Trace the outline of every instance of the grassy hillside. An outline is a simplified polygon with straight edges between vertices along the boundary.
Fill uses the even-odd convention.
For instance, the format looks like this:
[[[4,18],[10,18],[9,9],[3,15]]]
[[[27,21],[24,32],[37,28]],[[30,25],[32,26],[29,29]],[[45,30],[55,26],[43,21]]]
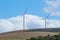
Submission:
[[[59,34],[60,32],[60,28],[49,28],[45,29],[35,29],[25,30],[21,30],[9,32],[0,34],[0,40],[25,40],[31,37],[36,37],[40,35],[43,37],[43,36],[47,36],[48,34],[52,36],[55,35]]]
[[[43,36],[47,36],[48,34],[52,36],[53,35],[59,34],[60,33],[50,32],[22,32],[16,31],[18,32],[11,32],[0,35],[0,40],[26,40],[28,38],[32,37],[36,37],[40,35]]]

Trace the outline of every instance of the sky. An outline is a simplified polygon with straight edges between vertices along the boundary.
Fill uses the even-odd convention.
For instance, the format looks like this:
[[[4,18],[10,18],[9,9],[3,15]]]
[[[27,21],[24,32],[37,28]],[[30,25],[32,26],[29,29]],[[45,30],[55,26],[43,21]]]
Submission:
[[[2,33],[12,31],[19,30],[23,30],[23,14],[26,9],[27,9],[25,16],[26,17],[25,22],[25,29],[32,29],[36,28],[34,29],[39,28],[45,28],[45,24],[44,26],[45,22],[45,19],[43,18],[45,18],[49,15],[48,19],[47,17],[47,21],[48,25],[47,23],[47,28],[60,28],[60,0],[0,0],[0,33]]]

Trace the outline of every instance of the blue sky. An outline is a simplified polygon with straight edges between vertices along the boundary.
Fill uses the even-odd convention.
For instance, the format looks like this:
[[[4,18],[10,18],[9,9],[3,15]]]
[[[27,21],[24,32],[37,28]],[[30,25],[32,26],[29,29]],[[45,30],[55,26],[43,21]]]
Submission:
[[[42,0],[0,0],[0,18],[6,18],[13,17],[18,15],[22,15],[23,14],[25,9],[27,8],[27,10],[28,8],[27,13],[30,14],[41,16],[45,16],[46,14],[42,11],[42,7],[43,9],[46,5],[44,1]]]
[[[47,23],[47,28],[60,28],[60,0],[0,0],[0,33],[5,32],[16,30],[22,30],[23,28],[23,14],[26,9],[27,9],[27,11],[25,15],[26,19],[25,17],[26,20],[25,21],[26,25],[25,23],[25,29],[29,29],[40,28],[45,28],[45,24],[44,26],[45,22],[44,18],[49,14],[51,15],[47,18],[48,25]]]
[[[25,9],[29,9],[27,10],[27,14],[31,14],[39,16],[45,17],[49,14],[46,14],[43,10],[44,6],[45,8],[47,4],[46,4],[45,0],[0,0],[0,18],[8,18],[13,17],[18,15],[22,15],[23,14]],[[56,16],[57,17],[53,16],[55,17],[50,17],[48,18],[55,19],[60,19],[59,17],[60,17],[59,15],[58,17]],[[51,0],[53,1],[55,0]]]

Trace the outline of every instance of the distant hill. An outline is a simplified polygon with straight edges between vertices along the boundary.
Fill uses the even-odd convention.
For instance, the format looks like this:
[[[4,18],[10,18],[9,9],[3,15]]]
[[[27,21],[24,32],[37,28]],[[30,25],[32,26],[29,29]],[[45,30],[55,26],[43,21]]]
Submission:
[[[1,37],[2,39],[5,39],[7,40],[10,39],[13,40],[12,38],[16,38],[20,40],[24,40],[31,37],[35,37],[41,35],[41,36],[45,36],[49,34],[50,35],[60,34],[58,32],[60,32],[60,28],[47,28],[47,29],[27,29],[27,30],[17,30],[18,31],[6,32],[6,33],[2,33],[2,34],[0,34],[0,40],[1,40]],[[14,40],[16,40],[14,39]]]
[[[40,32],[38,31],[42,32],[40,31],[47,32],[60,32],[60,28],[45,28],[47,29],[41,28],[43,29],[36,29],[24,30],[30,32],[34,31],[35,32]]]
[[[19,30],[13,31],[2,33],[0,35],[2,35],[8,33],[20,32],[60,32],[60,28],[48,28],[44,29],[46,28],[43,28],[39,29],[31,29]]]

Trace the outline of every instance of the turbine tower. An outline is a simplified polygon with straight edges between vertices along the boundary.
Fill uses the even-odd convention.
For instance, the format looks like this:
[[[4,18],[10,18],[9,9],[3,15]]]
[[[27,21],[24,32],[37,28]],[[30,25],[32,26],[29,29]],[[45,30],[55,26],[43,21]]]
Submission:
[[[26,9],[23,14],[23,30],[25,30],[25,15],[27,11],[27,9]]]
[[[51,15],[49,14],[48,14],[45,19],[45,30],[47,27],[47,18]]]

